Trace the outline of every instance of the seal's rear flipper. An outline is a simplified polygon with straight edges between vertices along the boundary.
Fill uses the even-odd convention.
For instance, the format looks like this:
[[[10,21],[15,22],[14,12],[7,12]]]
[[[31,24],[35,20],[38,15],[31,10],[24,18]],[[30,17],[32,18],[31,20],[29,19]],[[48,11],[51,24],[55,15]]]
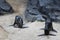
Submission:
[[[52,36],[56,36],[57,35],[51,34],[48,35]]]
[[[48,35],[42,34],[40,35],[37,36],[48,36]],[[53,34],[49,34],[49,36],[57,36]]]
[[[54,29],[52,29],[52,31],[57,33],[58,32]]]

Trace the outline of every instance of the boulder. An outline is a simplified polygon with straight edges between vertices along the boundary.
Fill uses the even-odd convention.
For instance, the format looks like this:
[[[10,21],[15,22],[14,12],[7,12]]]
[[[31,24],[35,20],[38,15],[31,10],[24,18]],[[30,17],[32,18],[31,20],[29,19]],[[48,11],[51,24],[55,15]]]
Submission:
[[[11,5],[5,0],[0,0],[0,14],[4,14],[4,12],[6,12],[13,13],[13,9]]]
[[[57,21],[60,20],[60,14],[59,16],[60,12],[60,0],[29,0],[28,3],[25,14],[25,18],[30,21],[34,20],[33,21],[40,19],[38,20],[43,20],[44,21],[43,15],[50,16],[51,17],[53,21]]]
[[[38,10],[38,0],[29,0],[28,3],[27,8],[25,14],[25,18],[28,20],[26,21],[33,22],[36,20],[44,20],[41,14]]]
[[[47,14],[51,17],[53,21],[57,21],[60,20],[60,16],[59,18],[60,14],[59,16],[60,12],[59,14],[60,10],[60,0],[39,0],[39,6],[43,8],[41,8],[39,9],[40,13],[42,11],[43,14],[46,14],[47,16]],[[43,13],[43,12],[44,12],[45,13]],[[56,14],[56,12],[57,12],[57,13]]]

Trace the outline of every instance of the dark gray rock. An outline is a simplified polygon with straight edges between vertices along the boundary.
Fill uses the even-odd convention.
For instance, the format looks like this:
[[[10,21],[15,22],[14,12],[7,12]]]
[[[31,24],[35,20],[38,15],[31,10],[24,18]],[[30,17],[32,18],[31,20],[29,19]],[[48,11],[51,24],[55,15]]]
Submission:
[[[26,11],[25,16],[27,20],[27,21],[34,22],[36,20],[44,20],[42,17],[42,16],[38,10],[36,9],[30,9]]]
[[[5,13],[3,12],[6,12],[13,13],[13,9],[11,5],[5,0],[0,0],[0,13],[3,14]]]
[[[27,21],[34,22],[36,20],[44,20],[41,14],[38,10],[39,6],[38,3],[39,5],[38,0],[29,0],[28,3],[27,8],[25,14],[25,19],[26,17]]]
[[[60,20],[59,18],[60,18],[60,17],[58,17],[56,16],[60,16],[59,14],[60,10],[60,6],[59,3],[60,5],[60,0],[39,0],[40,9],[39,10],[41,13],[47,15],[51,17],[53,21],[56,21]],[[42,7],[42,8],[41,9],[41,7]],[[58,13],[55,13],[56,12]]]
[[[43,16],[45,15],[46,16],[50,16],[51,17],[53,21],[57,21],[60,20],[60,14],[59,16],[60,12],[60,0],[29,0],[28,3],[25,15],[25,18],[29,21],[41,20],[45,21],[44,20]],[[56,12],[57,12],[57,13],[56,14]]]

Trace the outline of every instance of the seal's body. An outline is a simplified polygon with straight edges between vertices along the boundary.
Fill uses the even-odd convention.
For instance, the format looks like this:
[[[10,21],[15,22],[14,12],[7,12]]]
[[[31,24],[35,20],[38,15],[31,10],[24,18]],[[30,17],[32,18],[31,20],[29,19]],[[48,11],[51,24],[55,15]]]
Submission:
[[[22,28],[23,24],[23,20],[20,16],[16,16],[15,19],[15,21],[13,25],[13,26],[17,27],[15,26],[16,24],[18,28]]]
[[[56,36],[54,34],[50,34],[50,31],[57,32],[57,31],[53,29],[52,23],[52,19],[48,17],[46,18],[45,19],[45,28],[42,30],[44,30],[44,34],[38,36],[42,36],[47,35],[45,36],[49,35]]]
[[[57,32],[57,31],[53,29],[52,20],[52,19],[48,17],[45,21],[45,29],[49,29],[47,30],[52,31]]]

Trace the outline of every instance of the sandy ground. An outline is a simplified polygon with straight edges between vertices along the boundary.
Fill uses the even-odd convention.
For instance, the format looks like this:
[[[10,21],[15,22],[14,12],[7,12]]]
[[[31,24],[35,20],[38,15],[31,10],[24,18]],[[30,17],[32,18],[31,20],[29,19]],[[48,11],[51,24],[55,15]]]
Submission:
[[[25,0],[7,0],[13,7],[16,12],[15,13],[2,16],[0,16],[0,40],[60,40],[60,30],[59,26],[60,28],[60,23],[53,23],[54,30],[55,29],[59,32],[57,33],[52,32],[52,34],[55,34],[57,36],[49,36],[49,38],[46,36],[37,36],[44,33],[44,31],[39,29],[44,28],[45,24],[44,26],[44,22],[40,22],[36,21],[32,23],[30,22],[26,23],[25,20],[24,20],[24,24],[26,24],[22,26],[27,27],[29,28],[19,29],[20,28],[15,28],[12,26],[8,26],[14,23],[14,19],[16,15],[19,15],[24,19],[24,14],[23,16],[24,11],[26,8],[27,0],[23,1]]]

